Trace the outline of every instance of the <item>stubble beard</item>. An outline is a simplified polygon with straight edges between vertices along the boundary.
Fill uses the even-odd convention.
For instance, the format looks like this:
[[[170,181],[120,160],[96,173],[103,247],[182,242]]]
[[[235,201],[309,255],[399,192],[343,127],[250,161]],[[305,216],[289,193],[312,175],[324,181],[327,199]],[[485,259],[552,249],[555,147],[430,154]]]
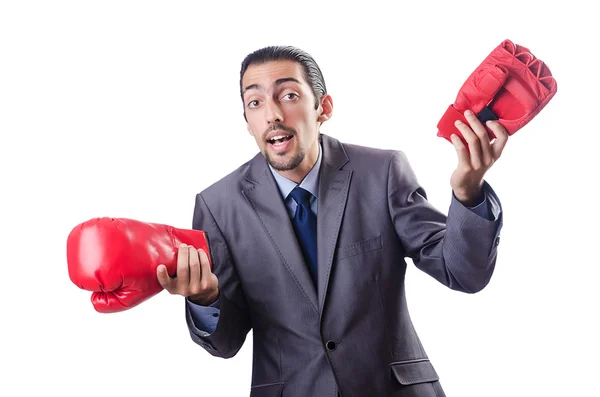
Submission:
[[[276,171],[288,171],[292,170],[296,168],[301,164],[304,159],[306,154],[304,149],[300,148],[299,152],[293,157],[286,160],[286,153],[277,154],[273,157],[266,151],[265,155],[268,162]]]
[[[272,158],[266,146],[264,152],[264,156],[273,169],[277,171],[289,171],[298,167],[304,159],[306,155],[306,151],[299,142],[296,142],[299,148],[299,152],[292,158],[286,159],[287,153],[281,153],[275,154]],[[278,123],[272,126],[263,133],[265,139],[269,132],[277,130],[282,130],[290,134],[294,139],[298,139],[298,134],[294,129]]]

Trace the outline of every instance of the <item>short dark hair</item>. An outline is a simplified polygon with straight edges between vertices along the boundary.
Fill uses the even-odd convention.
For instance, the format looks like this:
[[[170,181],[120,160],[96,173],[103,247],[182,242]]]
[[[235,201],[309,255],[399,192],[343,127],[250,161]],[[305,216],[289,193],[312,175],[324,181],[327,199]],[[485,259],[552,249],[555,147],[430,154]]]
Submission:
[[[320,98],[327,93],[326,87],[323,75],[318,65],[312,56],[306,52],[298,48],[291,46],[269,46],[257,50],[247,55],[243,61],[241,66],[240,77],[240,93],[243,103],[243,94],[242,79],[246,71],[250,65],[266,63],[272,61],[280,61],[285,60],[298,62],[303,67],[304,77],[312,89],[315,99],[315,109],[319,107]]]

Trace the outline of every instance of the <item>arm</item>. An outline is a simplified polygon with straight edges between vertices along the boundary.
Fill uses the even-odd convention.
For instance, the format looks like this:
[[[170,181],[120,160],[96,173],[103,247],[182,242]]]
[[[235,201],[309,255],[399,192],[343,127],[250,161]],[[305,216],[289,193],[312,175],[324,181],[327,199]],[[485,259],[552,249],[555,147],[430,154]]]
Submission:
[[[466,207],[453,195],[449,211],[447,216],[435,209],[427,200],[426,193],[419,183],[405,155],[401,152],[395,152],[391,159],[388,176],[388,202],[391,218],[407,256],[411,258],[417,267],[448,287],[455,290],[471,293],[478,292],[486,286],[492,275],[496,260],[497,238],[502,227],[502,214],[499,200],[487,182],[482,185],[486,200],[491,203],[496,212],[491,214],[491,220],[482,217]]]
[[[208,306],[202,307],[185,299],[185,305],[186,321],[192,340],[214,356],[228,358],[235,356],[243,344],[247,334],[251,328],[250,320],[242,290],[227,243],[203,198],[201,194],[197,194],[193,219],[193,229],[205,230],[208,235],[214,273],[218,279],[219,295],[217,301],[213,304],[218,304],[218,310]],[[211,322],[203,324],[196,315],[200,311],[204,312],[210,311],[219,315]]]
[[[472,112],[466,110],[465,117],[469,125],[457,120],[456,125],[463,135],[467,145],[454,134],[451,138],[457,152],[459,163],[451,178],[452,199],[447,217],[436,210],[428,203],[424,189],[420,186],[404,154],[397,151],[391,159],[388,177],[388,197],[391,216],[400,239],[405,247],[407,256],[411,257],[416,266],[452,289],[472,293],[478,292],[488,284],[495,267],[499,234],[502,227],[502,211],[499,199],[488,183],[484,179],[484,175],[500,156],[508,139],[508,132],[499,122],[487,122],[495,137],[493,144],[489,139],[488,131]],[[488,216],[478,216],[478,204],[483,201],[488,207]]]

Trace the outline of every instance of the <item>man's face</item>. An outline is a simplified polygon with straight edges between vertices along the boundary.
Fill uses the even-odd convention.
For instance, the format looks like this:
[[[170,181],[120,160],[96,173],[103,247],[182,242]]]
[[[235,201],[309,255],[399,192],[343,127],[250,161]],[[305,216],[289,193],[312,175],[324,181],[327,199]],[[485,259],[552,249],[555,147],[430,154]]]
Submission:
[[[291,171],[301,169],[310,170],[318,156],[318,136],[320,123],[328,119],[330,114],[327,110],[331,102],[327,95],[321,98],[320,105],[315,110],[315,99],[310,86],[305,80],[302,67],[299,63],[291,61],[273,61],[267,63],[249,66],[242,79],[243,99],[248,129],[255,139],[261,151],[273,168],[279,171]],[[325,111],[323,104],[325,100]]]

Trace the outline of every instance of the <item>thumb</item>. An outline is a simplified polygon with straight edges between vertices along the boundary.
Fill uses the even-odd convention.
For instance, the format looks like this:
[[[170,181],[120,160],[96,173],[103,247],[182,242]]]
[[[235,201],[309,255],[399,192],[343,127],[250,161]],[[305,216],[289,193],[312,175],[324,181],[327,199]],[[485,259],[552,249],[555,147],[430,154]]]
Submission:
[[[165,265],[161,264],[157,267],[157,277],[158,281],[162,287],[166,289],[169,287],[171,280],[169,276]]]

